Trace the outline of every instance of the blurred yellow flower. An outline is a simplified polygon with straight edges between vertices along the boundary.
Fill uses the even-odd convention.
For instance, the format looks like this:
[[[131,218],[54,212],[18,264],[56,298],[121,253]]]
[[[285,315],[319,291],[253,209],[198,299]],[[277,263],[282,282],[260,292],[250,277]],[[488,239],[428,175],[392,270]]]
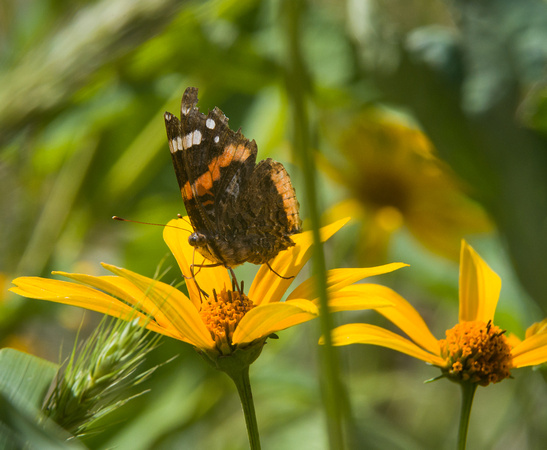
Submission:
[[[389,241],[392,233],[404,226],[428,249],[445,257],[457,260],[459,253],[458,239],[468,234],[488,231],[491,226],[483,210],[465,195],[461,184],[446,165],[436,157],[432,144],[420,130],[408,127],[392,117],[375,110],[370,110],[355,119],[348,128],[335,138],[337,147],[343,156],[332,155],[325,164],[327,173],[335,180],[349,189],[351,198],[334,207],[333,217],[351,216],[362,221],[363,225],[360,238],[356,240],[359,244],[358,252],[363,263],[372,264],[385,261]]]
[[[460,264],[459,295],[459,323],[446,333],[446,339],[436,340],[419,314],[406,300],[392,292],[382,293],[389,289],[383,286],[371,285],[364,293],[371,295],[379,294],[390,298],[394,306],[377,310],[410,337],[409,339],[377,326],[366,324],[350,324],[341,326],[333,330],[333,345],[346,345],[358,343],[379,345],[399,351],[436,366],[442,370],[444,376],[456,381],[486,385],[492,382],[498,382],[509,376],[511,369],[540,364],[547,361],[547,320],[532,325],[527,331],[526,338],[522,341],[514,336],[507,338],[502,330],[493,324],[494,315],[501,288],[501,281],[499,277],[466,242],[462,240]]]
[[[193,278],[189,264],[195,261],[197,266],[207,263],[188,243],[188,222],[181,218],[170,222],[164,229],[164,239],[175,257],[186,280],[189,296],[170,285],[109,264],[101,264],[115,276],[94,276],[61,272],[52,272],[74,280],[78,283],[35,277],[19,277],[12,282],[17,286],[10,290],[22,296],[78,306],[125,319],[141,316],[150,330],[189,343],[213,359],[250,347],[258,348],[257,357],[265,340],[273,333],[318,317],[318,302],[312,278],[303,282],[282,302],[282,298],[295,277],[310,257],[312,241],[311,231],[291,236],[296,245],[281,253],[268,264],[260,267],[247,295],[233,287],[228,271],[223,267],[197,267]],[[363,296],[360,285],[351,285],[364,278],[393,271],[406,264],[394,263],[377,267],[358,269],[334,269],[326,272],[332,311],[377,308],[391,304],[388,298],[375,295],[371,297]],[[347,218],[322,228],[321,239],[326,241],[346,223]]]

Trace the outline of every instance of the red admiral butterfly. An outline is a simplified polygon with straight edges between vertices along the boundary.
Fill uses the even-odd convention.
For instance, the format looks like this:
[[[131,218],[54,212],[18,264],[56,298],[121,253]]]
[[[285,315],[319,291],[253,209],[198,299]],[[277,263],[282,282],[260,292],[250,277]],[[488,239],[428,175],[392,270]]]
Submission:
[[[228,127],[228,118],[216,107],[205,116],[196,106],[198,101],[198,88],[188,87],[183,95],[181,105],[181,120],[166,111],[164,115],[169,145],[177,178],[187,212],[194,230],[188,242],[210,261],[230,268],[246,262],[257,264],[266,263],[281,251],[295,245],[290,236],[302,231],[298,202],[288,174],[282,164],[269,158],[256,164],[257,146],[254,140],[248,141],[239,130],[235,132]]]

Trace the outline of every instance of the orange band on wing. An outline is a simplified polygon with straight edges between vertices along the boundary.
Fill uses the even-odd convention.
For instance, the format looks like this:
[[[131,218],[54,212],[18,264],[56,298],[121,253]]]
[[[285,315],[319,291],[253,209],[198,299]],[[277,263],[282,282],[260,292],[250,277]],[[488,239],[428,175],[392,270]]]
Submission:
[[[272,174],[272,180],[279,194],[283,200],[283,206],[286,213],[290,228],[297,228],[300,226],[300,222],[298,208],[299,207],[295,192],[288,175],[284,168]]]
[[[193,198],[193,195],[190,183],[188,182],[186,182],[184,186],[181,189],[182,196],[184,200],[189,200]]]
[[[189,200],[194,197],[193,192],[200,197],[208,194],[213,196],[212,188],[214,182],[220,180],[220,169],[229,166],[234,161],[243,162],[251,156],[251,151],[245,146],[240,144],[237,148],[232,144],[225,148],[222,154],[212,159],[208,166],[209,170],[196,179],[192,185],[188,181],[181,190],[183,198]],[[212,200],[207,200],[203,205],[214,203]]]
[[[211,189],[213,185],[213,180],[212,176],[210,172],[206,172],[206,173],[199,177],[191,186],[189,182],[185,184],[181,190],[182,195],[184,200],[189,200],[194,197],[192,187],[194,187],[197,196],[200,197],[206,195],[206,194],[213,195]]]

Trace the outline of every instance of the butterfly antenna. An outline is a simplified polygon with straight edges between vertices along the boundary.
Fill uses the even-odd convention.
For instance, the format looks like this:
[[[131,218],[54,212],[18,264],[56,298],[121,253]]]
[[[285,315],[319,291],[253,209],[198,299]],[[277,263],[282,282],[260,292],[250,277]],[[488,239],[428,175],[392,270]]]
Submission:
[[[137,221],[135,220],[122,218],[118,216],[112,216],[112,219],[118,221],[134,223],[148,225],[164,227],[168,227],[178,229],[185,231],[190,231],[190,230],[176,226],[167,224],[151,223],[152,222]]]
[[[189,219],[187,215],[186,217],[182,216],[179,212],[177,215],[177,218],[182,219],[186,222],[191,226],[190,220]]]

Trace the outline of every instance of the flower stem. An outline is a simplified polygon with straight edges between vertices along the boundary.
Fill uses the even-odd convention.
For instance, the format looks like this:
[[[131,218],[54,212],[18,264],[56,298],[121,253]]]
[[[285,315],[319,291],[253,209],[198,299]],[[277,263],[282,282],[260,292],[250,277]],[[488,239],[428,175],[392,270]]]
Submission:
[[[251,450],[260,450],[261,448],[258,427],[249,376],[249,366],[245,366],[242,370],[236,371],[226,371],[226,372],[234,382],[238,391],[245,419],[250,447]]]
[[[299,160],[304,176],[307,211],[310,219],[314,244],[312,261],[320,307],[319,319],[321,332],[325,340],[324,345],[320,349],[320,356],[322,380],[322,391],[325,407],[330,449],[346,449],[343,424],[348,415],[343,403],[344,393],[339,371],[338,355],[332,345],[331,330],[335,327],[328,305],[325,257],[319,234],[320,222],[315,160],[310,144],[310,126],[307,109],[306,94],[311,87],[300,45],[300,34],[303,27],[301,18],[305,11],[305,3],[301,0],[284,0],[284,12],[286,16],[286,32],[288,48],[287,87],[292,104],[294,136],[293,141],[294,154]]]
[[[477,387],[477,383],[461,383],[460,385],[462,389],[462,403],[461,408],[459,429],[458,436],[458,450],[466,450],[467,435],[470,415],[475,392]]]

